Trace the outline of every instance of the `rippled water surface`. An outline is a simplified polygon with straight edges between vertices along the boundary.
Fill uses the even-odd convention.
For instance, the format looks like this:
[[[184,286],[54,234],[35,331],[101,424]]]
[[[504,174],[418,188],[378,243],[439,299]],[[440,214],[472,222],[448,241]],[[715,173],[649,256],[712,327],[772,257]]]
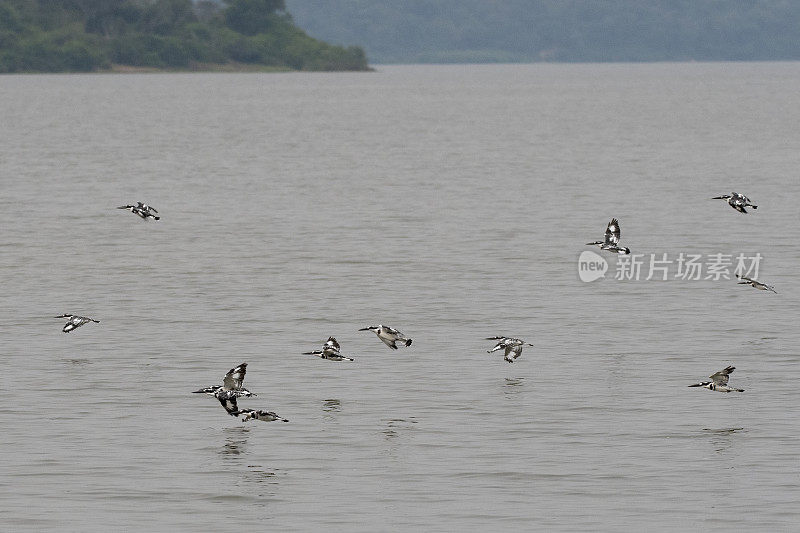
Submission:
[[[166,530],[386,531],[793,529],[800,518],[800,360],[798,318],[800,108],[798,63],[629,65],[397,66],[359,74],[165,74],[0,76],[0,266],[4,314],[0,336],[5,400],[0,407],[0,523],[10,530]],[[614,216],[622,223],[622,243],[638,253],[762,253],[759,279],[775,285],[778,295],[725,281],[615,281],[615,256],[605,279],[585,284],[578,278],[577,257]],[[240,405],[275,410],[291,423],[243,423],[227,415],[215,400],[190,391],[220,382],[226,370],[248,361],[247,387],[260,395]],[[518,335],[535,344],[514,365],[486,352],[496,334]],[[723,394],[685,387],[730,364],[737,366],[730,382],[747,392]],[[393,352],[360,327],[378,323],[395,326],[414,339],[413,346]],[[331,334],[354,363],[334,363],[299,354],[317,348]],[[746,216],[709,197],[734,191],[746,193],[760,208]],[[115,206],[141,200],[157,207],[163,220],[146,223]],[[102,321],[63,335],[60,313],[80,313]]]

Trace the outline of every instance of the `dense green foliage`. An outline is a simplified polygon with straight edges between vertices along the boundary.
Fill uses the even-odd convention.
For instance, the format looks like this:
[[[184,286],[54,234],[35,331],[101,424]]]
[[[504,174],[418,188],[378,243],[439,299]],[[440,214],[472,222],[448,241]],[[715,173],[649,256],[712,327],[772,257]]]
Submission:
[[[583,61],[743,60],[800,59],[800,2],[787,0],[393,0],[286,0],[287,7],[300,27],[329,42],[356,42],[364,46],[372,61],[380,63],[409,62]]]
[[[333,46],[310,37],[294,26],[282,0],[228,0],[224,3],[208,1],[176,0],[0,0],[0,72],[91,71],[110,68],[113,64],[157,68],[207,68],[212,64],[228,64],[232,62],[301,70],[364,70],[368,68],[362,48]]]

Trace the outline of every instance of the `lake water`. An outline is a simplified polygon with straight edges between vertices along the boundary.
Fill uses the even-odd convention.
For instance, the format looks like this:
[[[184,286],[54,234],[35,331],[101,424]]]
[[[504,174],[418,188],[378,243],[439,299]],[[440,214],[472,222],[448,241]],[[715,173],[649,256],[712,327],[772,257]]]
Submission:
[[[394,66],[371,73],[42,75],[0,76],[0,266],[4,315],[0,339],[5,402],[0,407],[0,522],[6,530],[109,531],[208,531],[213,529],[291,531],[770,530],[795,529],[800,518],[800,333],[798,326],[800,195],[800,63]],[[601,236],[611,216],[620,219],[623,245],[640,254],[762,254],[759,278],[775,286],[778,295],[723,280],[615,280],[615,255],[604,279],[587,284],[578,279],[578,255]],[[227,369],[248,361],[247,387],[260,395],[239,406],[275,410],[291,423],[243,423],[227,415],[215,399],[190,392],[220,382]],[[737,366],[730,382],[747,392],[724,394],[687,386],[728,365]],[[487,353],[497,333],[532,341],[514,365]],[[362,327],[379,323],[393,325],[415,340],[412,346],[393,352]],[[300,354],[317,348],[331,334],[354,363],[335,363]],[[149,223],[114,207],[140,200],[157,207],[163,219]],[[760,208],[744,216],[710,196],[746,193]],[[63,335],[61,313],[85,314],[102,321]]]

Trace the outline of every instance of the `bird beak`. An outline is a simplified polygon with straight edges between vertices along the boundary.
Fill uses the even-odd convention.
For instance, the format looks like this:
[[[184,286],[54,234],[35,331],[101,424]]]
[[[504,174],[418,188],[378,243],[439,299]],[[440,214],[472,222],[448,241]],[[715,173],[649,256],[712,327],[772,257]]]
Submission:
[[[205,391],[201,389],[202,390],[193,391],[193,393],[204,393]]]
[[[726,199],[725,197],[721,196],[719,197],[713,197],[710,199]]]
[[[694,384],[687,386],[690,387],[699,387],[703,385],[700,383],[696,383],[698,384]]]
[[[364,327],[366,328],[362,328],[357,331],[366,331],[371,329],[368,327]]]

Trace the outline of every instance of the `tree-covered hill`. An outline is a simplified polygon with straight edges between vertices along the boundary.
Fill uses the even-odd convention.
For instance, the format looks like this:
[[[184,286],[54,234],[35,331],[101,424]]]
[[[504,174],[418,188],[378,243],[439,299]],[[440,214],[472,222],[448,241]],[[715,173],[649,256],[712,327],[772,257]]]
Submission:
[[[357,42],[364,47],[372,61],[378,63],[536,61],[590,61],[777,60],[800,59],[800,1],[792,0],[402,0],[286,0],[287,7],[300,27],[329,42]]]
[[[220,1],[164,0],[0,0],[0,72],[43,72],[104,70],[116,65],[139,67],[184,69],[247,68],[267,68],[305,70],[368,70],[366,57],[362,48],[334,46],[312,38],[294,25],[283,0],[230,0]]]

